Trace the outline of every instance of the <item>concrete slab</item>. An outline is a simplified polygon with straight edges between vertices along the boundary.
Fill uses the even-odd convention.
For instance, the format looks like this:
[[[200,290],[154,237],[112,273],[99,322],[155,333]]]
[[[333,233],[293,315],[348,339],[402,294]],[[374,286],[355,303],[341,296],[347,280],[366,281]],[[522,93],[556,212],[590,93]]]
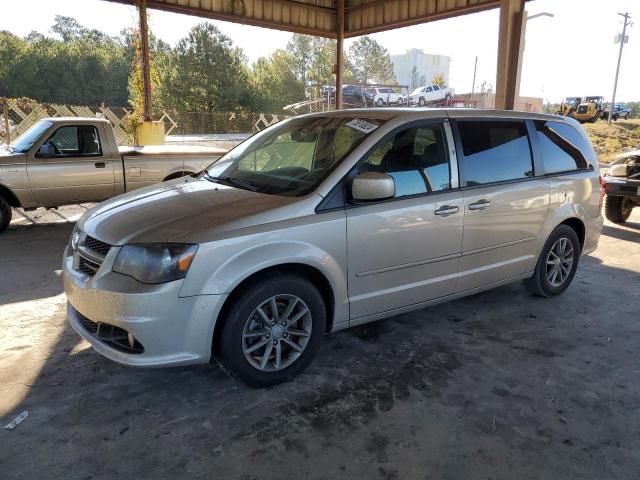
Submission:
[[[73,225],[14,226],[0,237],[0,422],[3,426],[25,409],[30,416],[14,430],[0,430],[0,476],[4,479],[45,478],[56,479],[118,478],[327,479],[634,479],[640,470],[640,210],[625,227],[606,223],[600,247],[593,255],[583,258],[575,281],[566,293],[555,299],[532,298],[519,283],[327,337],[315,362],[298,380],[268,390],[252,390],[230,378],[216,365],[173,369],[141,370],[119,366],[99,356],[74,334],[64,319],[65,301],[58,273],[62,251]]]

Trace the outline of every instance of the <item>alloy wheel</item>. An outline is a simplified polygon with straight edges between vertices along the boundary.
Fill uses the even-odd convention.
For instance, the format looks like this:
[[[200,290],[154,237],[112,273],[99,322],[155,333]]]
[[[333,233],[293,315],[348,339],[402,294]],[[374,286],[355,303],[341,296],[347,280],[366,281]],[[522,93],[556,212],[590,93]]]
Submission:
[[[549,283],[553,287],[558,287],[562,286],[569,276],[571,272],[574,260],[574,250],[572,242],[568,238],[562,237],[555,242],[550,250],[546,260],[546,277]]]
[[[256,370],[273,372],[286,368],[298,360],[307,346],[312,332],[312,318],[310,310],[303,300],[294,295],[283,294],[274,296],[264,301],[254,310],[245,323],[242,336],[242,348],[246,359]]]

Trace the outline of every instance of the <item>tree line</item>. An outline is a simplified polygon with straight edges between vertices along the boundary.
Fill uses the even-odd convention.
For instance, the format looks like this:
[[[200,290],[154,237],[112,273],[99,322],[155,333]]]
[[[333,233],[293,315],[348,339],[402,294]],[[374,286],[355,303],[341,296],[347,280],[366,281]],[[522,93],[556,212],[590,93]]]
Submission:
[[[173,47],[152,35],[150,39],[154,107],[187,111],[255,111],[278,112],[286,105],[304,100],[306,88],[310,85],[333,84],[336,53],[336,41],[294,33],[284,49],[279,49],[249,65],[245,53],[213,24],[204,22],[195,26]],[[0,31],[0,95],[14,98],[27,97],[41,102],[95,106],[103,103],[113,106],[134,105],[138,99],[140,76],[136,66],[137,30],[125,29],[117,36],[110,36],[98,30],[85,28],[72,17],[56,16],[50,35],[34,32],[25,37],[19,37],[7,31]],[[366,35],[353,43],[345,54],[344,83],[365,83],[369,81],[385,84],[396,83],[388,50]]]

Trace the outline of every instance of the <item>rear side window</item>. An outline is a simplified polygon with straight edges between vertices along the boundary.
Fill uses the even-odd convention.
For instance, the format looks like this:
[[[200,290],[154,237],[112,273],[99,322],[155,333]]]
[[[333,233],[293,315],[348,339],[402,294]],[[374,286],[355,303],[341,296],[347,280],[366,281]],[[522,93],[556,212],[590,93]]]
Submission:
[[[544,164],[545,173],[549,174],[554,173],[580,170],[588,168],[588,163],[583,153],[588,146],[583,138],[576,129],[569,125],[563,123],[551,121],[535,121],[537,140],[537,144],[541,151]]]
[[[532,158],[525,122],[516,121],[483,122],[463,121],[458,124],[463,150],[463,156],[460,162],[462,186],[469,186],[480,185],[496,182],[521,179],[534,176]]]

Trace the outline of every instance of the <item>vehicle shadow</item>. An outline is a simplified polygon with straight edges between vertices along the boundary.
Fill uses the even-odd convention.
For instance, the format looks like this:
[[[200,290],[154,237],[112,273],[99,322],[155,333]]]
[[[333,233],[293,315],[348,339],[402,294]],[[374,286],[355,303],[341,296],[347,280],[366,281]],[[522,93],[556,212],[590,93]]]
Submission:
[[[298,478],[302,461],[315,478],[341,477],[364,478],[380,477],[380,469],[399,472],[382,478],[410,478],[417,468],[427,468],[438,478],[471,478],[481,464],[487,476],[496,477],[506,457],[514,468],[535,464],[542,478],[604,478],[612,468],[632,470],[625,448],[608,448],[606,432],[623,445],[632,445],[638,435],[628,417],[640,394],[640,380],[635,364],[624,351],[638,352],[637,305],[616,300],[636,296],[640,278],[637,265],[627,268],[611,267],[596,257],[586,257],[572,286],[563,295],[549,299],[533,298],[517,283],[449,303],[395,317],[364,329],[347,330],[327,337],[315,361],[302,376],[274,388],[257,390],[244,386],[215,364],[182,368],[138,369],[122,366],[100,356],[75,334],[65,319],[62,302],[27,325],[43,337],[0,343],[0,404],[13,401],[6,422],[25,409],[30,415],[17,429],[0,437],[0,458],[6,478],[37,478],[45,468],[50,478],[111,477],[176,478],[188,472],[219,473],[222,478]],[[32,262],[31,275],[45,277],[71,226],[47,228],[36,243],[54,239],[56,255],[37,250],[53,259]],[[5,324],[4,331],[20,332],[22,319],[14,318]],[[494,451],[476,447],[490,440],[501,446]],[[578,447],[567,456],[567,440]],[[603,401],[593,392],[607,392]]]
[[[73,223],[61,223],[59,224],[13,226],[0,235],[0,264],[3,273],[0,277],[0,305],[13,303],[53,296],[62,293],[63,289],[62,281],[59,275],[62,261],[63,252],[73,229]]]
[[[618,225],[610,223],[604,224],[602,231],[602,235],[622,240],[637,242],[639,239],[638,235],[640,234],[640,223],[634,222],[627,222],[622,225]]]

